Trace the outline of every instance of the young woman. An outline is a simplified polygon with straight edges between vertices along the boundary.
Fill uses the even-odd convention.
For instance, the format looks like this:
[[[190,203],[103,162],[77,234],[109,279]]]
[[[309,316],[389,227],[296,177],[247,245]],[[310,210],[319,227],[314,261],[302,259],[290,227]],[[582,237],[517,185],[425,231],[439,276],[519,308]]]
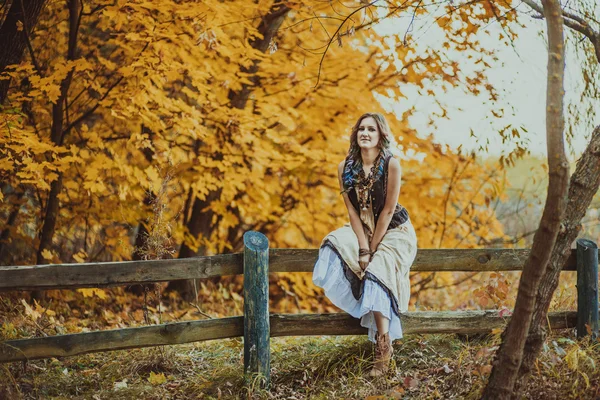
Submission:
[[[366,113],[359,118],[352,130],[348,155],[338,166],[338,175],[344,201],[348,211],[350,222],[330,233],[323,239],[313,273],[313,282],[324,289],[326,296],[338,307],[361,320],[361,325],[368,328],[369,339],[376,343],[374,364],[369,376],[381,376],[388,371],[393,351],[391,341],[403,337],[399,313],[407,311],[410,294],[409,270],[417,254],[417,238],[407,210],[397,203],[400,191],[401,171],[399,161],[392,156],[390,149],[393,138],[384,115],[377,113]]]

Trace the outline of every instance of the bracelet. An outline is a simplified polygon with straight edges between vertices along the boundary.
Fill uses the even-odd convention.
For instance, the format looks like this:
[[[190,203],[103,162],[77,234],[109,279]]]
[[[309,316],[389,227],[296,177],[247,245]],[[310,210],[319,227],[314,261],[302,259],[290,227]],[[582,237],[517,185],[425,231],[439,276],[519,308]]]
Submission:
[[[371,255],[373,253],[367,248],[360,248],[359,251],[359,256],[367,255]]]

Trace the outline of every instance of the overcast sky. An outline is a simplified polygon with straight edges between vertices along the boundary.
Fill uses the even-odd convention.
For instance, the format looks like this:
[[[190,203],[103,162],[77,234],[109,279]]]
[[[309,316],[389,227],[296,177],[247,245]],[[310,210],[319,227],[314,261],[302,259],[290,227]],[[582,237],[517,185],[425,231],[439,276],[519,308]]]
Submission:
[[[514,42],[514,47],[504,45],[497,38],[502,28],[496,23],[491,24],[485,29],[493,34],[489,35],[480,30],[480,42],[487,47],[496,49],[500,61],[488,71],[489,80],[499,90],[500,100],[507,111],[504,118],[500,119],[491,116],[490,111],[495,107],[482,96],[465,95],[462,90],[447,92],[437,91],[435,96],[419,94],[417,88],[407,87],[402,90],[409,98],[390,105],[398,114],[415,104],[417,111],[408,121],[423,137],[432,132],[436,141],[447,144],[456,149],[461,145],[466,149],[477,149],[483,142],[490,141],[488,148],[490,155],[499,155],[512,149],[515,144],[502,144],[498,131],[508,124],[525,127],[531,154],[546,156],[545,125],[545,100],[547,57],[547,47],[544,38],[539,33],[545,26],[545,22],[524,15],[522,21],[530,26],[519,31],[519,36]],[[431,26],[431,17],[415,21],[412,36],[419,44],[420,50],[427,47],[440,48],[442,36],[436,25]],[[567,61],[565,87],[568,101],[580,101],[580,92],[577,87],[580,79],[580,68],[573,54],[567,54]],[[411,18],[408,14],[403,17],[381,23],[376,29],[380,33],[405,32]],[[568,154],[571,160],[579,156],[584,149],[590,133],[581,128],[573,142],[575,154]],[[447,105],[449,119],[436,118],[437,129],[427,125],[431,114],[440,110],[435,100]],[[470,137],[471,128],[477,136],[477,140]],[[519,10],[528,11],[527,5],[521,5]],[[463,55],[456,55],[459,60]]]

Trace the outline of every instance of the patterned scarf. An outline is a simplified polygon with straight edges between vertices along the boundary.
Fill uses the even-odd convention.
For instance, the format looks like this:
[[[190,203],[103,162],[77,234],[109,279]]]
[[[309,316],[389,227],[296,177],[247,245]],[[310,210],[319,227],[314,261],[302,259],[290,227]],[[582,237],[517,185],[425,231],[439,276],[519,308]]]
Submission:
[[[358,179],[358,175],[361,170],[363,166],[361,158],[356,159],[350,155],[346,156],[346,161],[344,169],[342,173],[342,179],[344,190],[340,193],[347,192],[357,184]],[[382,150],[383,155],[380,159],[379,165],[376,170],[376,181],[383,175],[385,162],[392,153],[387,149]]]

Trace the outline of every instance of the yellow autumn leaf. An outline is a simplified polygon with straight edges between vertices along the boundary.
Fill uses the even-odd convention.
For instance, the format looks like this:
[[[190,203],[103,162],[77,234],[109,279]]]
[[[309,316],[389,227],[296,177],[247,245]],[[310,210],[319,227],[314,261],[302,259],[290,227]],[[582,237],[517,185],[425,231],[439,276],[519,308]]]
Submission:
[[[105,187],[104,182],[100,181],[90,182],[88,181],[84,183],[83,188],[89,190],[91,194],[92,193],[101,193],[105,191]]]
[[[153,187],[157,188],[160,186],[161,178],[157,170],[154,166],[149,166],[145,171],[149,182],[150,182]]]
[[[84,289],[78,289],[76,290],[84,295],[84,297],[93,297],[94,293],[94,289],[82,288]]]
[[[567,363],[568,367],[572,370],[577,370],[579,365],[579,361],[580,349],[575,348],[572,350],[566,355],[565,360]]]
[[[168,380],[167,379],[164,374],[165,373],[159,373],[157,374],[153,372],[151,372],[149,377],[148,380],[151,384],[155,385],[159,385],[164,383]]]
[[[52,252],[47,249],[44,249],[42,252],[42,257],[47,260],[52,260],[54,256],[53,256]]]
[[[58,99],[60,95],[60,86],[55,84],[49,84],[41,89],[45,91],[49,101],[54,104],[55,104]]]
[[[74,62],[75,67],[75,71],[80,72],[78,71],[88,70],[92,70],[94,67],[89,61],[84,58],[80,58]]]
[[[35,321],[41,316],[40,312],[39,312],[35,310],[23,299],[21,299],[21,303],[22,303],[25,309],[25,314],[29,316]]]
[[[40,315],[45,313],[46,315],[51,316],[55,316],[56,314],[56,312],[52,310],[45,307],[42,307],[38,302],[34,300],[35,307],[35,311],[40,314]]]
[[[15,339],[18,337],[17,332],[13,323],[5,322],[4,322],[0,328],[0,336],[6,339]]]
[[[88,254],[84,251],[82,250],[72,256],[78,263],[84,263],[86,259],[87,255]]]
[[[133,74],[134,68],[135,67],[129,66],[125,66],[118,69],[118,71],[125,77],[129,77]]]
[[[95,295],[99,297],[101,299],[106,299],[107,296],[105,291],[101,289],[95,288],[84,288],[80,289],[76,290],[81,293],[86,297],[92,297]]]

